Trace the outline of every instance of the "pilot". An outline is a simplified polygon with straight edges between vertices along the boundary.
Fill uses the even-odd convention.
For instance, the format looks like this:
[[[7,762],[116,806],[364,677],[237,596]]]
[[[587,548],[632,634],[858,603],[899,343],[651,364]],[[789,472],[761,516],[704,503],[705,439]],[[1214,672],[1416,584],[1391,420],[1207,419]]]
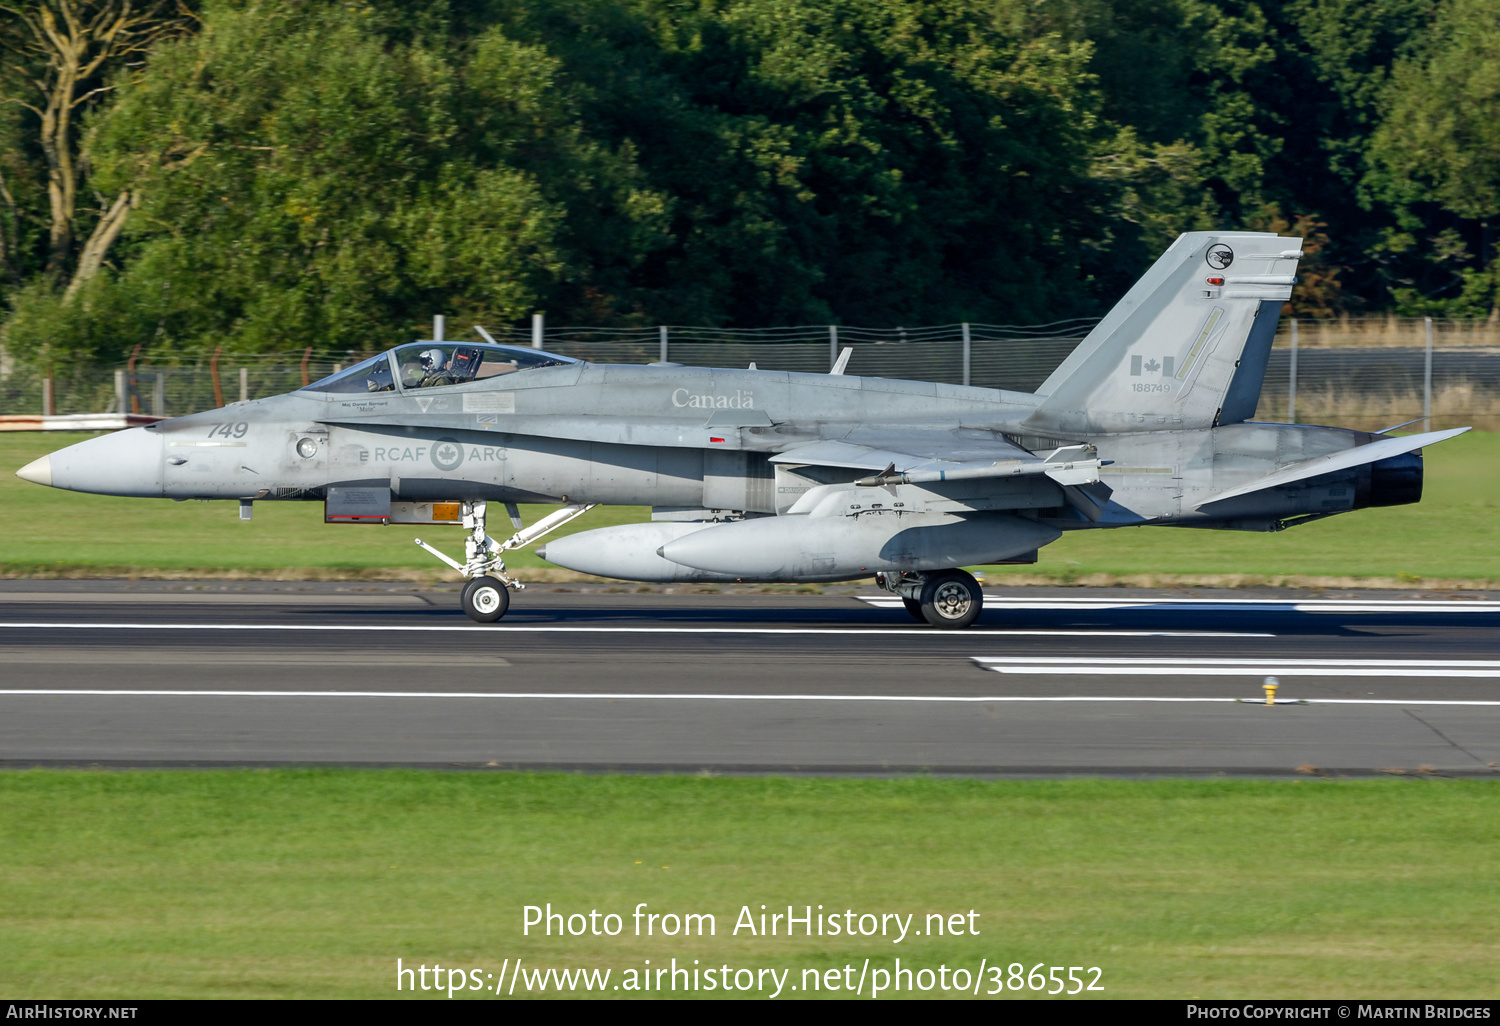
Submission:
[[[417,387],[427,387],[454,384],[456,380],[452,373],[446,369],[446,360],[445,355],[440,349],[430,349],[420,352],[418,359],[423,372],[423,376]]]

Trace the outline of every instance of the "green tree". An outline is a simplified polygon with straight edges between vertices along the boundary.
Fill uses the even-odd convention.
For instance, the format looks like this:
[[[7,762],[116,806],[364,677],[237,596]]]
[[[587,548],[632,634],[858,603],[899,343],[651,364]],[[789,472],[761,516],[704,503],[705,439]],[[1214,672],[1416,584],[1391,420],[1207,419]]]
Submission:
[[[194,19],[181,0],[152,0],[136,5],[127,0],[37,0],[23,4],[0,3],[0,46],[9,56],[12,74],[5,79],[5,101],[35,115],[29,126],[40,154],[48,205],[47,275],[55,283],[67,283],[69,295],[96,273],[139,198],[127,188],[111,198],[100,196],[86,240],[79,246],[79,194],[85,192],[88,155],[80,151],[77,127],[80,118],[98,105],[115,88],[111,81],[132,61],[138,63],[155,43],[187,32]],[[7,187],[3,193],[13,217],[18,212],[12,195]],[[9,236],[18,240],[18,227],[12,224]]]
[[[404,327],[439,309],[478,321],[511,319],[529,311],[559,266],[553,238],[560,213],[528,175],[498,160],[483,159],[477,137],[516,131],[527,116],[524,99],[478,113],[461,67],[419,43],[393,46],[364,13],[340,6],[220,3],[208,5],[199,36],[158,46],[149,75],[122,85],[117,103],[93,128],[90,142],[98,188],[139,195],[139,214],[130,221],[120,272],[84,286],[82,310],[74,315],[35,291],[19,297],[8,335],[19,351],[43,349],[63,332],[79,347],[110,354],[147,339],[157,349],[282,349],[309,344],[331,351],[376,349],[404,337]],[[541,52],[513,48],[505,55],[511,84],[546,80],[553,66]],[[481,58],[503,42],[491,40],[475,47]]]
[[[612,150],[629,147],[654,191],[665,197],[671,239],[619,278],[621,307],[661,321],[755,325],[838,321],[867,324],[1043,318],[1076,313],[1093,301],[1080,266],[1104,223],[1099,211],[1106,191],[1091,174],[1090,157],[1100,130],[1086,44],[1039,31],[1020,0],[981,4],[966,0],[715,0],[690,6],[654,0],[557,0],[546,4],[498,4],[507,33],[549,49],[577,90],[579,118],[589,136]]]
[[[1332,313],[1363,300],[1453,310],[1493,301],[1485,234],[1495,204],[1494,15],[1480,0],[594,0],[304,0],[207,0],[195,37],[136,36],[129,74],[85,62],[69,81],[72,165],[50,164],[33,72],[50,59],[36,41],[37,11],[126,11],[122,0],[0,0],[0,37],[20,59],[0,67],[0,94],[15,101],[0,111],[0,282],[8,282],[6,336],[13,354],[46,362],[117,357],[137,343],[192,353],[206,348],[368,350],[408,337],[439,310],[461,323],[505,323],[541,308],[555,324],[882,324],[1045,320],[1100,311],[1182,230],[1218,227],[1288,228],[1317,234],[1302,306]],[[72,221],[55,215],[67,181],[78,199]]]
[[[1432,237],[1436,256],[1460,263],[1446,291],[1453,299],[1445,305],[1456,312],[1492,310],[1500,317],[1500,289],[1490,244],[1491,223],[1500,213],[1500,9],[1485,0],[1445,0],[1418,54],[1395,63],[1383,100],[1383,120],[1370,139],[1370,155],[1377,172],[1372,178],[1372,191],[1402,208],[1407,232],[1420,231],[1432,218],[1421,208],[1433,205],[1478,228],[1479,255],[1470,260],[1458,232]],[[1424,306],[1416,289],[1397,294],[1405,306]]]
[[[1087,70],[1097,78],[1101,121],[1107,130],[1094,155],[1094,175],[1105,188],[1099,204],[1109,229],[1093,246],[1100,298],[1119,294],[1181,231],[1246,226],[1266,205],[1266,173],[1283,147],[1283,128],[1275,110],[1262,103],[1267,83],[1275,80],[1275,35],[1260,3],[1197,0],[1069,0],[1039,6],[1041,23],[1092,48]]]

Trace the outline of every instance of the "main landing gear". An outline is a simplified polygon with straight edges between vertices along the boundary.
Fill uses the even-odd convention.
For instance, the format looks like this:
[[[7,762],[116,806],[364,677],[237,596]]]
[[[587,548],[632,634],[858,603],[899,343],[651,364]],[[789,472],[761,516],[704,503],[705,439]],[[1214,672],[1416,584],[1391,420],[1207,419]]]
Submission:
[[[523,528],[518,509],[511,503],[505,504],[516,532],[502,544],[486,533],[487,502],[462,502],[463,526],[470,532],[465,544],[466,560],[462,565],[420,539],[415,539],[418,545],[469,579],[462,592],[461,603],[466,614],[476,622],[491,623],[501,619],[509,608],[509,590],[523,590],[523,584],[507,574],[502,553],[531,543],[593,508],[594,504],[569,504],[538,521],[529,528]]]
[[[962,629],[974,624],[983,609],[983,592],[975,578],[964,570],[953,569],[934,572],[881,573],[876,575],[878,585],[900,596],[906,609],[916,619],[942,629]]]

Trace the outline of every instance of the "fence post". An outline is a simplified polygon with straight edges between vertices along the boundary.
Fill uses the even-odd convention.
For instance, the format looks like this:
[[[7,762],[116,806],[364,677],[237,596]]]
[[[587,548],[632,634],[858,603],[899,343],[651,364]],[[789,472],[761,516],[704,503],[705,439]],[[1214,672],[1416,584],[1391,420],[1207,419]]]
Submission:
[[[971,341],[970,326],[968,322],[963,322],[962,327],[962,384],[968,387],[971,383]]]
[[[660,340],[659,361],[663,363],[668,362],[669,355],[668,328],[664,325],[659,326]]]
[[[1291,336],[1291,345],[1289,367],[1288,423],[1296,423],[1296,416],[1295,412],[1296,400],[1297,370],[1299,334],[1297,318],[1292,318],[1290,322]]]
[[[1429,316],[1424,318],[1425,324],[1424,392],[1423,409],[1424,431],[1431,431],[1432,378],[1434,333],[1433,318]]]
[[[153,391],[153,415],[160,417],[166,417],[165,406],[165,388],[166,374],[164,370],[158,369],[154,374],[155,379]]]
[[[225,406],[218,369],[218,363],[223,347],[217,346],[211,359],[210,369],[216,409]]]
[[[248,368],[242,367],[239,369],[240,401],[243,402],[248,401],[249,396],[248,381]]]
[[[433,337],[432,341],[439,343],[445,341],[445,316],[441,314],[435,314],[433,318]]]
[[[544,313],[538,312],[533,314],[532,319],[532,348],[540,350],[544,348]]]
[[[302,386],[305,387],[310,384],[309,367],[308,367],[313,348],[310,346],[305,349],[301,362],[300,367]],[[440,328],[442,317],[440,315],[435,318],[435,328]],[[435,334],[442,335],[442,331],[435,331]],[[433,341],[441,341],[440,338]]]
[[[114,373],[114,386],[116,401],[116,409],[122,416],[128,413],[128,391],[126,374],[124,370],[118,368]]]
[[[121,410],[125,413],[140,414],[138,383],[135,374],[136,361],[142,350],[142,344],[137,344],[134,348],[127,364],[127,372],[129,376],[130,410]]]
[[[830,371],[836,366],[839,353],[837,330],[837,326],[829,325],[829,349]]]
[[[43,416],[55,416],[55,407],[53,387],[53,379],[49,370],[43,379],[42,412]]]

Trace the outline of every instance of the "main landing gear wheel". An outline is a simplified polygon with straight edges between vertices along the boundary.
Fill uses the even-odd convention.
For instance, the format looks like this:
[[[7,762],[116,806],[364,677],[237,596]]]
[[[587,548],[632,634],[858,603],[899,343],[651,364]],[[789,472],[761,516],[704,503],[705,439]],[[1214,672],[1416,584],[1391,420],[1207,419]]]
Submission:
[[[920,622],[927,622],[926,617],[922,610],[922,604],[920,600],[913,598],[902,596],[902,602],[907,612],[915,619]]]
[[[502,618],[508,609],[509,601],[509,593],[505,585],[496,578],[488,576],[482,576],[472,580],[465,586],[462,597],[462,604],[465,612],[473,620],[480,623],[492,623]]]
[[[927,622],[935,627],[947,629],[962,629],[973,624],[982,610],[983,598],[982,590],[973,576],[962,570],[950,570],[929,575],[922,589],[920,604],[921,613]]]

